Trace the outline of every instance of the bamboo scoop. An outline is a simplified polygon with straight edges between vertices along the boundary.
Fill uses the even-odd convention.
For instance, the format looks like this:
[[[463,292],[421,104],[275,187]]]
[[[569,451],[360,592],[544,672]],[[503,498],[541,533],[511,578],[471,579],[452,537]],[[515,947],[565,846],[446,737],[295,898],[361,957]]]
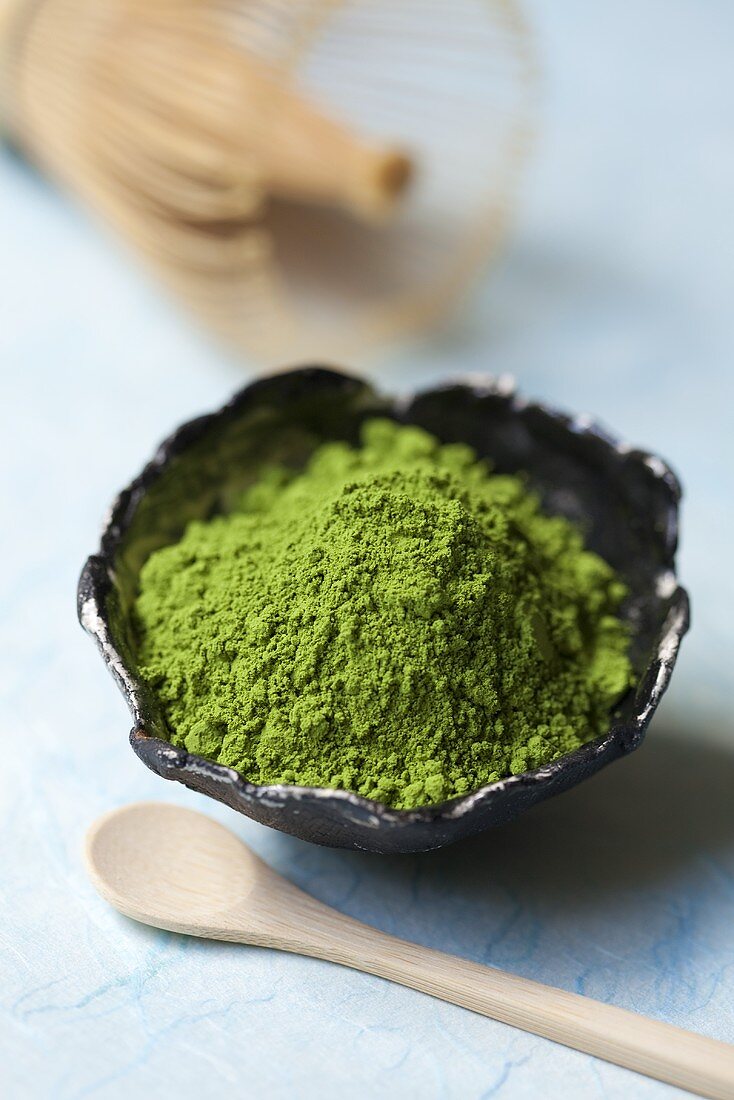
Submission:
[[[124,914],[146,924],[180,933],[275,948],[331,961],[382,977],[714,1100],[734,1099],[734,1047],[595,1001],[395,938],[346,916],[310,897],[271,869],[226,828],[198,813],[169,804],[139,803],[110,812],[92,826],[87,836],[86,857],[91,879],[102,896]]]

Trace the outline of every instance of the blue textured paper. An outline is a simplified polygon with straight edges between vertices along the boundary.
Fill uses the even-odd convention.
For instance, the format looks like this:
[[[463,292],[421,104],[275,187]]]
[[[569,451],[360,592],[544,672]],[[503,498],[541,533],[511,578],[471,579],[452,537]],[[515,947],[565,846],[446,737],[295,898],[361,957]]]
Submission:
[[[110,500],[177,422],[223,401],[248,375],[193,333],[82,214],[10,156],[0,158],[0,408],[2,567],[0,582],[0,1094],[14,1099],[244,1096],[369,1098],[378,1094],[456,1098],[659,1098],[674,1090],[384,982],[317,962],[240,947],[190,941],[137,926],[108,909],[88,884],[79,857],[84,830],[97,814],[130,800],[160,798],[206,810],[234,829],[278,869],[325,902],[394,933],[734,1042],[734,733],[731,720],[733,495],[734,9],[724,2],[641,0],[634,4],[535,1],[530,8],[547,68],[541,141],[508,254],[453,330],[427,347],[407,349],[371,374],[385,387],[408,389],[453,372],[513,372],[526,393],[599,415],[630,440],[658,450],[679,470],[687,490],[680,574],[692,591],[695,620],[670,692],[641,751],[514,825],[443,853],[391,859],[318,849],[261,828],[146,771],[127,746],[128,713],[74,614],[75,580]]]

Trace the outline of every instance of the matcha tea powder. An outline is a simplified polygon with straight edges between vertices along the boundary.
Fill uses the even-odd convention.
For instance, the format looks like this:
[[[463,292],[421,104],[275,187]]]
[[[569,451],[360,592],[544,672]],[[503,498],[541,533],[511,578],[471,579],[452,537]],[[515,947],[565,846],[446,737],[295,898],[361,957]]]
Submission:
[[[340,442],[321,445],[302,472],[268,467],[232,514],[190,524],[180,541],[153,553],[142,570],[136,610],[141,672],[161,701],[174,744],[237,769],[248,781],[345,788],[401,809],[438,802],[557,758],[605,731],[611,707],[631,683],[627,633],[616,613],[625,590],[609,565],[583,547],[581,535],[567,520],[545,516],[519,477],[494,475],[465,445],[443,445],[422,430],[375,418],[365,424],[359,449]]]

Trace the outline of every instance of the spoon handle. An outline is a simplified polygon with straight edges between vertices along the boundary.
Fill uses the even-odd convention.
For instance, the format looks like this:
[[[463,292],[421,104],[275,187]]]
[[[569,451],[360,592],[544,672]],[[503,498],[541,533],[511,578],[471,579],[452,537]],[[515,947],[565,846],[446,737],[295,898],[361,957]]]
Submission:
[[[715,1100],[734,1100],[734,1047],[613,1006],[392,937],[330,910],[328,919],[318,902],[319,919],[306,920],[291,944],[281,942],[279,946],[371,973],[634,1071]]]

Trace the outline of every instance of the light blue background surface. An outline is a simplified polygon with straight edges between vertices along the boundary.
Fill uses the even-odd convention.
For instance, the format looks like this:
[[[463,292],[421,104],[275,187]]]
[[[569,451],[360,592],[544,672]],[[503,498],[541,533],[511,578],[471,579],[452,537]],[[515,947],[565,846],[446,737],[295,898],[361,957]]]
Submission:
[[[127,747],[128,713],[73,612],[76,578],[110,500],[178,420],[220,404],[246,375],[190,331],[76,210],[9,156],[0,159],[0,324],[2,481],[0,871],[0,1093],[12,1097],[94,1098],[244,1095],[369,1097],[379,1093],[450,1097],[664,1097],[671,1089],[389,984],[320,963],[253,949],[193,942],[133,925],[109,909],[92,891],[79,860],[84,829],[98,813],[128,801],[155,797],[205,809],[232,827],[272,864],[319,898],[392,932],[734,1042],[734,733],[731,720],[733,503],[734,7],[714,0],[640,0],[632,4],[534,1],[530,6],[547,67],[542,141],[528,180],[519,223],[503,263],[453,330],[430,347],[406,349],[372,374],[386,387],[407,389],[456,371],[514,372],[525,392],[598,415],[632,441],[660,451],[679,470],[687,490],[680,575],[693,591],[694,621],[671,691],[641,752],[512,826],[442,853],[391,859],[323,850],[271,832],[147,772]]]

